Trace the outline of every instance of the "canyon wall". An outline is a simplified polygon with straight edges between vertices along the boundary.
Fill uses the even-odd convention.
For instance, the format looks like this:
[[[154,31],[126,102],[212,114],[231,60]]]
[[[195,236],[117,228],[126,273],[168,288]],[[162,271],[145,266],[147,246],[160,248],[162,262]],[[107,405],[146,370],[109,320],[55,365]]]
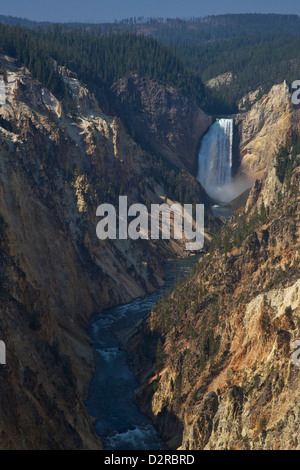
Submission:
[[[188,168],[195,176],[197,168],[197,154],[202,137],[212,123],[212,118],[203,112],[197,105],[186,98],[177,90],[173,87],[167,87],[153,80],[139,77],[135,74],[130,74],[114,84],[112,89],[116,99],[116,106],[119,113],[141,143],[151,148],[156,153],[164,156],[172,163],[178,166]]]
[[[91,315],[109,306],[124,302],[158,288],[163,282],[162,261],[171,256],[184,255],[184,243],[163,241],[157,244],[144,240],[100,241],[96,236],[96,208],[103,202],[117,204],[120,193],[128,196],[128,203],[161,203],[168,197],[175,198],[175,181],[182,194],[188,193],[200,201],[204,193],[200,186],[187,171],[184,175],[174,171],[171,175],[166,164],[141,148],[127,133],[120,118],[104,115],[93,94],[67,69],[60,70],[71,93],[71,100],[59,99],[34,80],[26,69],[18,67],[13,59],[1,55],[1,70],[5,70],[6,88],[6,104],[0,107],[0,233],[1,237],[0,260],[0,337],[7,345],[7,364],[0,367],[0,448],[8,449],[101,449],[102,445],[93,428],[92,419],[87,415],[84,404],[93,370],[93,358],[90,341],[86,333]]]
[[[133,334],[127,346],[133,368],[141,384],[136,393],[136,401],[155,423],[169,447],[183,449],[261,450],[300,449],[299,433],[300,421],[299,406],[300,366],[293,348],[300,337],[300,283],[299,258],[300,208],[299,188],[300,177],[299,156],[288,156],[287,160],[293,169],[284,179],[279,177],[273,161],[267,174],[256,182],[250,193],[244,213],[232,220],[215,241],[210,253],[204,256],[188,278],[172,292],[167,294],[153,309],[149,317]]]
[[[250,181],[254,182],[256,178],[261,178],[269,168],[274,157],[274,153],[280,144],[284,143],[287,135],[290,129],[299,127],[299,111],[293,105],[291,99],[291,93],[287,82],[282,82],[284,83],[273,86],[270,91],[252,105],[249,111],[240,113],[236,116],[235,121],[238,144],[238,151],[240,159],[239,163],[238,176],[246,176]]]

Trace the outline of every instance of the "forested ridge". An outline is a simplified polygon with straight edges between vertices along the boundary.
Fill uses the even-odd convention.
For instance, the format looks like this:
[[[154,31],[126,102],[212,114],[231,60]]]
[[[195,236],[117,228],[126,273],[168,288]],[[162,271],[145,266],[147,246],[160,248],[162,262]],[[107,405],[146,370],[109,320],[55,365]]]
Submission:
[[[67,67],[79,75],[78,77],[96,91],[104,90],[109,97],[109,89],[116,80],[131,72],[159,81],[177,88],[188,98],[196,102],[200,107],[208,112],[226,111],[223,105],[213,93],[205,87],[199,74],[189,71],[180,58],[166,46],[151,37],[129,33],[115,33],[101,34],[96,30],[92,32],[82,28],[75,28],[70,30],[67,26],[53,25],[45,31],[41,28],[34,30],[23,28],[19,26],[10,26],[1,24],[0,29],[0,46],[4,52],[14,57],[23,65],[27,67],[36,79],[53,92],[63,97],[66,93],[62,79],[52,66],[55,59],[59,65]]]
[[[286,33],[300,36],[300,19],[298,15],[288,14],[268,14],[251,13],[247,14],[230,14],[214,15],[202,17],[180,18],[132,17],[110,23],[64,23],[70,29],[80,27],[84,27],[88,30],[96,30],[103,33],[110,32],[134,32],[145,31],[163,41],[176,44],[196,43],[225,38],[239,37],[254,34],[259,34],[263,32],[269,34]],[[0,22],[11,25],[18,25],[33,28],[41,27],[47,29],[51,22],[38,22],[23,18],[19,18],[10,16],[0,15]]]
[[[224,40],[213,41],[208,44],[177,46],[175,51],[182,59],[190,70],[200,75],[204,82],[223,73],[230,72],[234,75],[231,84],[218,91],[221,99],[229,104],[238,101],[249,92],[260,88],[266,93],[275,84],[281,83],[285,80],[291,83],[300,78],[300,37],[286,34],[258,34]]]
[[[71,69],[96,92],[104,91],[106,96],[110,98],[110,87],[117,80],[130,72],[153,79],[178,88],[185,96],[194,101],[209,114],[228,114],[237,112],[237,102],[249,92],[260,88],[262,92],[267,92],[275,84],[286,80],[290,82],[300,78],[300,19],[298,15],[256,14],[242,14],[238,15],[222,15],[189,19],[131,18],[110,24],[106,23],[93,25],[72,23],[57,25],[49,23],[37,23],[27,20],[0,16],[0,48],[18,59],[20,63],[28,67],[35,77],[53,92],[59,94],[66,94],[62,80],[53,68],[50,58]],[[232,82],[212,91],[204,85],[208,80],[230,71],[233,77]]]

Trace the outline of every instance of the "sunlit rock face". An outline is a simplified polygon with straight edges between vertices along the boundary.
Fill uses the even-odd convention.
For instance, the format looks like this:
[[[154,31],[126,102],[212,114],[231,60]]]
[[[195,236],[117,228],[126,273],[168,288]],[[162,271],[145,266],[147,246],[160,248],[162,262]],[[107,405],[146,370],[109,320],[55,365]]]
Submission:
[[[237,175],[244,175],[252,181],[263,176],[270,167],[274,153],[280,144],[284,142],[288,133],[291,128],[299,128],[299,110],[296,110],[292,104],[290,91],[287,82],[273,86],[269,93],[264,95],[261,99],[254,104],[248,112],[238,114],[235,119],[239,140],[240,167]]]
[[[279,180],[276,174],[274,156],[270,158],[269,172],[252,187],[242,219],[232,219],[226,227],[213,252],[199,260],[198,267],[192,275],[156,305],[144,325],[137,330],[127,346],[135,372],[140,381],[140,386],[136,393],[136,398],[142,409],[152,417],[170,448],[191,449],[261,449],[300,449],[299,433],[300,423],[299,402],[300,379],[299,368],[300,310],[300,272],[299,265],[300,215],[300,169],[296,159],[288,183]],[[232,247],[227,243],[232,236]]]

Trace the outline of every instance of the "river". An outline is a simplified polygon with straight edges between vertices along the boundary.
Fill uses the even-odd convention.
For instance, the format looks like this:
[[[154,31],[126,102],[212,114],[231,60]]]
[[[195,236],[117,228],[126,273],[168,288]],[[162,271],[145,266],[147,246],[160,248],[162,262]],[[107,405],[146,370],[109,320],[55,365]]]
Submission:
[[[95,424],[96,430],[103,442],[105,449],[110,450],[156,450],[165,449],[164,444],[158,435],[150,420],[140,411],[133,401],[134,390],[139,386],[128,365],[126,353],[120,346],[115,333],[125,328],[133,326],[150,312],[151,306],[155,304],[162,293],[171,287],[179,276],[184,277],[200,256],[194,256],[172,263],[168,263],[165,270],[166,274],[166,281],[162,289],[135,300],[127,304],[114,307],[94,316],[91,323],[90,334],[94,342],[94,347],[96,366],[95,374],[91,384],[89,398],[87,402],[87,407],[89,414],[97,419]]]

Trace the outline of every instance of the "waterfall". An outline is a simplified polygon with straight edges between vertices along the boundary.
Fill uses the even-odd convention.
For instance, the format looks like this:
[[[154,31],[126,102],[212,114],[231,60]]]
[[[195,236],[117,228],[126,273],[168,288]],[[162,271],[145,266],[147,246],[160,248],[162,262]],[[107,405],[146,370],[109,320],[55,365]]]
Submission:
[[[223,118],[218,120],[212,125],[207,133],[204,137],[200,149],[198,161],[198,170],[197,179],[205,189],[210,196],[220,201],[229,201],[231,197],[230,185],[232,181],[232,154],[233,132],[233,119],[225,119]]]

